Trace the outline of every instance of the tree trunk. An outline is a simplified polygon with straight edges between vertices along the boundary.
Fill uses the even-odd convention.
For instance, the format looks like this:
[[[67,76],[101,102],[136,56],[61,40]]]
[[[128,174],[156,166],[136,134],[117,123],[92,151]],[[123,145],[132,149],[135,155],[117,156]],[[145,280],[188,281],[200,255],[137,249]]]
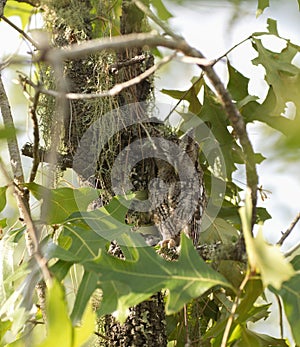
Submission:
[[[110,52],[103,53],[83,59],[65,62],[64,70],[69,91],[76,93],[87,93],[109,89],[116,83],[121,83],[138,75],[154,63],[151,53],[138,49],[128,49],[121,51],[115,56]],[[111,316],[105,318],[105,342],[99,338],[98,344],[109,346],[167,346],[165,327],[165,314],[163,293],[158,293],[146,301],[132,308],[125,324],[121,325]],[[135,102],[146,101],[150,99],[152,88],[152,82],[149,78],[119,93],[117,99],[107,98],[91,102],[80,100],[71,101],[64,119],[64,133],[60,135],[62,139],[61,150],[74,155],[83,134],[94,121],[113,108]],[[42,5],[44,10],[44,16],[48,30],[52,34],[54,44],[59,47],[91,39],[93,35],[92,30],[91,5],[90,1],[49,1],[45,0]],[[124,0],[122,4],[122,15],[120,19],[120,33],[125,34],[144,31],[147,24],[143,13],[132,4]],[[51,148],[51,139],[58,134],[52,134],[50,124],[54,107],[53,100],[45,96],[43,100],[43,106],[39,110],[42,121],[43,132],[46,147]],[[111,157],[99,158],[100,166],[109,168],[119,151],[120,139],[124,146],[135,140],[131,136],[136,136],[137,131],[130,131],[113,142],[110,146]],[[96,173],[98,179],[92,183],[98,188],[106,189],[108,193],[103,195],[100,204],[107,203],[113,194],[108,182],[110,180],[109,171]],[[53,83],[51,72],[47,71],[43,77],[45,86],[52,87]],[[110,1],[101,1],[102,15],[109,18],[109,13],[103,12],[110,7]],[[103,327],[98,327],[99,331],[103,331]],[[130,62],[129,66],[123,63]]]

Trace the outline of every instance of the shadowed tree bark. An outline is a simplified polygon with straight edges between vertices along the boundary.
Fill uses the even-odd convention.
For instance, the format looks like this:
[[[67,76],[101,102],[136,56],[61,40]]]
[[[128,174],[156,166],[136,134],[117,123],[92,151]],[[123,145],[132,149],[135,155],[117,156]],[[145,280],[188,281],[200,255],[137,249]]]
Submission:
[[[84,100],[73,100],[68,103],[67,111],[64,116],[64,127],[63,134],[52,133],[54,128],[50,125],[55,104],[50,97],[44,95],[42,107],[38,110],[41,117],[45,143],[47,148],[51,148],[51,139],[55,136],[62,137],[61,148],[63,152],[67,153],[69,158],[73,156],[84,133],[101,115],[117,107],[131,103],[151,100],[152,81],[149,77],[138,84],[126,89],[115,98],[104,98],[91,103]],[[116,83],[120,83],[136,77],[148,68],[153,65],[153,58],[150,52],[146,52],[139,48],[120,50],[117,54],[108,52],[64,63],[64,77],[66,78],[68,91],[76,93],[89,93],[109,89]],[[106,339],[100,337],[96,345],[117,346],[167,346],[165,327],[165,314],[163,293],[158,293],[146,301],[132,308],[125,323],[121,325],[111,316],[106,317],[104,327]],[[93,19],[91,2],[78,0],[70,2],[66,1],[55,2],[46,0],[42,2],[47,29],[51,34],[54,45],[60,47],[84,41],[93,38]],[[118,153],[121,140],[121,147],[125,146],[136,138],[137,131],[129,131],[131,132],[120,135],[115,142],[110,143],[110,157],[107,156],[107,150],[102,153],[104,157],[99,159],[100,167],[94,167],[95,175],[99,178],[92,183],[98,188],[106,189],[107,193],[100,197],[100,201],[97,202],[98,206],[109,201],[113,194],[109,185],[109,169],[103,172],[103,167],[109,167]],[[147,27],[147,22],[143,13],[133,4],[124,0],[121,6],[122,13],[119,24],[119,34],[125,34],[144,31]],[[112,14],[104,11],[112,10],[111,1],[100,1],[97,9],[103,17],[110,21]],[[44,85],[52,87],[54,82],[51,70],[47,70],[42,76]],[[107,26],[101,24],[102,36],[109,34]],[[97,330],[103,331],[103,323],[101,319]],[[116,254],[122,254],[119,248],[114,246],[119,250],[111,253]],[[138,62],[127,64],[134,60]],[[83,180],[89,178],[83,176]]]

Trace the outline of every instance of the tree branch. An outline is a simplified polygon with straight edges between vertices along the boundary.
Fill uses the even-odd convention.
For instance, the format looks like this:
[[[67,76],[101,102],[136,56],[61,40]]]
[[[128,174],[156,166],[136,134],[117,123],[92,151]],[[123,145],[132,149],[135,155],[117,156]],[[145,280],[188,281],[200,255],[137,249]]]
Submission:
[[[37,48],[39,47],[39,44],[35,41],[21,29],[12,22],[7,18],[3,15],[0,15],[0,18],[4,20],[4,21],[18,32],[34,46]]]
[[[234,322],[235,314],[238,307],[238,304],[244,289],[250,278],[250,273],[248,272],[244,278],[238,289],[238,292],[236,296],[231,309],[229,319],[228,317],[227,323],[225,327],[224,332],[222,339],[222,341],[220,347],[226,347],[230,332],[231,327],[233,322]]]
[[[129,80],[122,83],[117,84],[112,88],[106,91],[99,93],[81,94],[83,93],[65,93],[63,96],[67,99],[76,100],[101,98],[103,97],[114,96],[120,93],[122,90],[137,84],[143,80],[151,75],[162,66],[167,63],[172,59],[173,59],[176,54],[177,53],[173,53],[172,55],[164,57],[163,59],[156,64],[152,66],[144,72],[137,76]],[[46,89],[34,83],[26,77],[25,78],[20,76],[22,82],[28,84],[34,88],[39,92],[45,94],[55,97],[61,96],[61,93],[57,92],[58,91]]]
[[[6,5],[6,0],[0,0],[0,17],[2,17],[4,11],[5,3]]]
[[[68,47],[60,49],[49,49],[42,54],[41,58],[47,61],[55,59],[72,59],[81,58],[86,55],[109,49],[120,50],[125,48],[140,47],[146,46],[151,47],[161,46],[175,50],[180,51],[187,56],[202,59],[207,62],[203,54],[191,46],[184,40],[175,35],[175,38],[168,38],[152,33],[143,34],[131,34],[110,38],[91,40],[78,45],[72,45]],[[244,152],[244,160],[246,168],[247,184],[251,191],[251,196],[253,208],[252,217],[252,226],[256,221],[257,190],[258,182],[258,177],[256,167],[254,151],[246,129],[246,125],[241,114],[232,100],[231,96],[216,73],[211,65],[207,64],[198,64],[212,84],[223,106],[229,120],[236,133]]]
[[[246,168],[247,184],[251,191],[252,207],[253,205],[252,216],[252,228],[256,221],[257,190],[258,182],[258,175],[257,175],[254,151],[247,132],[244,120],[236,106],[233,102],[230,94],[210,64],[206,65],[207,64],[196,63],[203,70],[215,89],[218,96],[224,108],[228,118],[238,137],[241,145],[243,149],[245,158],[244,159]],[[141,9],[144,13],[163,29],[166,33],[176,41],[181,43],[179,50],[181,50],[186,56],[205,59],[205,56],[198,50],[188,45],[188,44],[184,39],[173,32],[168,26],[168,25],[159,20],[149,8],[139,0],[133,0],[137,7]]]
[[[281,238],[280,239],[277,243],[277,245],[281,246],[285,240],[290,234],[300,219],[300,212],[299,212],[291,223],[287,230],[283,233]]]
[[[35,179],[39,164],[40,160],[39,159],[39,141],[40,143],[39,130],[38,121],[36,113],[36,109],[38,105],[38,102],[40,93],[36,92],[34,96],[33,103],[30,108],[29,111],[33,124],[33,134],[34,138],[33,151],[33,162],[30,175],[29,182],[33,182]]]
[[[26,242],[27,249],[30,257],[34,257],[37,263],[43,274],[43,278],[47,281],[51,280],[51,275],[47,266],[47,261],[41,254],[39,247],[38,237],[38,233],[31,217],[28,201],[26,194],[26,190],[21,188],[15,182],[11,180],[3,162],[0,157],[0,169],[7,182],[9,186],[13,187],[14,193],[20,213],[20,215],[27,230],[27,233],[25,234]]]
[[[11,165],[14,178],[17,184],[24,183],[24,177],[20,154],[17,139],[15,133],[15,128],[8,99],[5,90],[0,73],[0,107],[2,115],[3,121],[4,126],[7,131],[12,131],[13,133],[8,140],[8,147],[10,158]]]
[[[15,128],[8,99],[3,85],[1,75],[0,76],[0,107],[5,129],[13,130],[13,134],[7,141],[11,164],[14,180],[11,180],[3,162],[0,157],[0,168],[9,185],[13,186],[13,189],[21,219],[23,220],[23,224],[26,226],[25,239],[27,251],[30,257],[34,257],[42,272],[45,281],[49,281],[51,277],[45,258],[43,258],[39,249],[38,234],[35,226],[32,220],[28,200],[29,197],[28,190],[20,187],[24,182],[24,177],[19,148],[15,132]],[[41,284],[36,287],[37,292],[40,299],[45,298],[45,285]],[[46,317],[45,308],[41,306],[43,316]]]

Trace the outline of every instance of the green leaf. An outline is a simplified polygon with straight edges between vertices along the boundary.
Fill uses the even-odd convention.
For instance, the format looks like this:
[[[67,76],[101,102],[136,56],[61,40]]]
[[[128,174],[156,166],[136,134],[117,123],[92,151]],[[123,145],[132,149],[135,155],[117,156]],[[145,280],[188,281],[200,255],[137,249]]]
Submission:
[[[61,244],[54,249],[52,255],[54,257],[56,257],[63,261],[72,262],[77,263],[77,262],[95,258],[98,254],[98,250],[102,248],[107,244],[108,240],[103,238],[96,232],[90,227],[82,222],[79,217],[71,222],[67,222],[62,231],[60,237],[69,238],[70,242],[67,243],[67,249],[63,249]],[[113,239],[113,230],[110,235]]]
[[[236,346],[247,347],[263,347],[274,346],[278,347],[282,346],[283,347],[287,347],[289,346],[284,339],[277,339],[273,337],[269,336],[265,334],[262,334],[252,331],[244,326],[240,326],[240,330],[239,333],[240,337],[239,340],[239,344],[235,344]],[[232,339],[229,339],[229,343],[233,342]]]
[[[93,312],[91,304],[86,309],[82,319],[81,326],[79,326],[74,328],[74,342],[72,346],[73,347],[82,347],[94,333],[94,327],[96,319],[96,314]]]
[[[300,324],[300,294],[299,290],[300,282],[300,274],[298,273],[287,281],[282,284],[281,290],[275,290],[274,288],[270,288],[272,291],[281,296],[283,303],[285,311],[286,316],[288,321],[295,341],[297,345],[300,345],[300,332],[299,328]],[[295,271],[299,272],[300,268],[300,256],[296,256],[293,260],[292,263],[294,267]]]
[[[70,320],[64,290],[60,283],[54,279],[48,290],[46,302],[47,326],[47,337],[38,347],[62,346],[67,347],[81,347],[90,337],[93,334],[95,321],[95,316],[90,306],[86,309],[80,326],[73,327]]]
[[[16,129],[13,127],[9,127],[3,128],[5,127],[0,127],[0,140],[5,139],[5,140],[13,138],[16,134]]]
[[[167,20],[173,16],[167,9],[163,3],[162,0],[151,0],[151,3],[156,10],[157,12],[158,17],[162,20]]]
[[[269,7],[269,0],[258,0],[258,5],[256,13],[256,17],[258,17],[262,14],[265,9],[265,8]]]
[[[264,240],[262,230],[260,229],[255,239],[253,240],[255,252],[252,256],[252,261],[254,261],[261,274],[262,280],[265,286],[271,285],[278,289],[279,289],[282,283],[290,278],[295,274],[291,265],[286,259],[280,250],[278,246],[270,245]]]
[[[298,51],[297,47],[287,41],[286,47],[279,53],[273,52],[265,48],[262,44],[261,40],[253,38],[252,44],[254,49],[258,52],[258,57],[252,60],[253,65],[262,65],[265,69],[265,79],[269,86],[271,86],[276,100],[275,107],[272,111],[273,114],[278,115],[284,112],[286,106],[286,102],[291,101],[295,103],[297,109],[300,109],[300,94],[299,90],[300,84],[300,69],[291,63]]]
[[[272,35],[279,36],[277,28],[277,21],[273,19],[269,18],[268,18],[267,22],[268,26],[268,30]]]
[[[22,28],[24,31],[25,26],[29,23],[29,19],[33,13],[33,7],[27,3],[9,0],[4,8],[4,14],[6,17],[15,16],[19,16],[21,20],[22,24]]]
[[[237,318],[239,323],[243,323],[247,321],[252,318],[253,314],[253,312],[249,312],[254,308],[255,305],[254,305],[259,296],[263,295],[263,288],[262,281],[259,279],[254,278],[249,281],[248,282],[244,290],[245,294],[242,300],[237,309],[238,318]]]
[[[216,158],[217,162],[224,161],[221,165],[224,165],[226,169],[226,173],[227,179],[231,180],[232,172],[236,170],[235,162],[234,158],[238,156],[241,157],[241,150],[237,145],[233,137],[230,133],[227,126],[229,125],[227,117],[223,109],[220,104],[216,102],[215,97],[211,90],[205,85],[204,92],[204,102],[200,112],[198,116],[203,121],[209,126],[214,136],[223,155],[223,158]],[[212,146],[216,146],[215,142]],[[214,150],[211,154],[214,155]],[[205,150],[209,153],[208,149]],[[235,153],[235,156],[232,154]]]
[[[255,120],[262,122],[279,131],[288,136],[291,128],[297,126],[293,121],[283,116],[276,111],[278,105],[276,97],[274,90],[270,85],[268,93],[263,103],[261,104],[253,100],[246,104],[241,107],[239,102],[238,106],[243,116],[247,122],[251,122]]]
[[[2,187],[0,187],[0,212],[5,208],[6,204],[6,192],[8,187],[6,186]]]
[[[0,219],[0,228],[5,228],[7,225],[7,218],[3,218],[5,219]],[[0,237],[1,239],[1,234]]]
[[[45,221],[48,224],[58,224],[64,221],[71,214],[76,211],[85,211],[87,208],[90,202],[98,198],[97,190],[89,187],[79,188],[75,189],[67,187],[53,189],[49,189],[35,183],[29,183],[25,185],[31,192],[36,199],[42,201],[41,214],[41,219]]]
[[[249,321],[251,321],[253,316],[260,314],[264,319],[267,315],[266,310],[266,305],[261,305],[259,306],[255,303],[258,298],[263,292],[263,288],[261,280],[257,279],[251,279],[247,284],[244,290],[245,294],[237,308],[234,323],[233,321],[231,332],[232,330],[231,338],[238,340],[240,337],[241,326],[243,326]],[[214,338],[214,342],[213,346],[220,346],[223,336],[225,327],[227,323],[228,319],[228,315],[231,309],[232,301],[226,303],[227,297],[223,298],[218,294],[218,299],[222,302],[224,307],[226,307],[226,314],[225,311],[222,315],[222,319],[219,319],[218,322],[207,331],[204,336],[203,335],[204,340],[211,341],[212,338]]]
[[[244,76],[231,65],[228,60],[227,67],[228,67],[229,79],[228,85],[227,87],[232,97],[235,101],[238,101],[243,99],[249,96],[248,89],[249,79]]]
[[[68,310],[64,291],[61,285],[54,279],[53,282],[49,288],[47,295],[46,303],[47,323],[47,338],[37,347],[48,347],[57,346],[72,347],[73,334],[73,330],[72,325],[70,319],[68,315]]]
[[[265,208],[261,207],[258,207],[256,211],[257,218],[256,223],[258,224],[259,222],[263,222],[267,220],[272,218],[272,217]]]
[[[83,313],[85,312],[88,303],[93,293],[97,287],[98,275],[98,274],[91,272],[84,272],[84,274],[79,287],[76,297],[72,312],[71,317],[73,324],[74,325],[81,321]]]
[[[278,246],[268,244],[264,239],[261,227],[254,239],[252,236],[251,229],[252,207],[249,190],[247,193],[245,206],[240,208],[239,212],[241,217],[248,258],[251,271],[255,271],[261,274],[262,281],[265,287],[271,285],[277,289],[279,289],[283,282],[291,278],[295,273],[291,264],[286,259],[280,250]]]
[[[103,291],[103,301],[111,304],[104,308],[109,311],[104,311],[103,307],[100,308],[101,314],[107,314],[114,311],[118,319],[125,319],[129,307],[137,304],[163,288],[167,288],[169,293],[166,305],[166,311],[168,315],[178,311],[190,300],[199,296],[212,287],[218,285],[230,287],[229,283],[222,276],[216,272],[201,259],[195,250],[191,241],[182,234],[181,243],[181,252],[178,261],[174,262],[167,262],[161,257],[150,247],[143,247],[133,248],[132,250],[136,255],[132,261],[124,260],[116,258],[101,252],[95,260],[83,263],[86,271],[93,271],[100,275],[101,283],[101,288]]]
[[[11,326],[12,326],[12,322],[8,320],[4,321],[1,320],[0,323],[0,344],[2,340],[7,331],[10,330]]]
[[[189,111],[193,113],[194,114],[198,114],[200,111],[202,106],[198,98],[198,93],[199,95],[200,90],[204,83],[203,78],[195,77],[193,77],[191,81],[192,82],[192,86],[187,90],[183,91],[177,90],[169,90],[165,89],[161,90],[161,92],[173,98],[181,100],[185,100],[189,102],[190,103],[189,107]]]
[[[109,203],[109,204],[105,205],[104,208],[109,214],[112,217],[123,224],[125,220],[126,215],[128,211],[128,206],[130,205],[130,201],[135,197],[136,197],[139,192],[138,192],[134,194],[129,194],[122,196],[117,196],[113,197]]]
[[[233,240],[238,238],[239,235],[236,229],[230,224],[225,220],[221,218],[215,218],[215,219],[211,221],[211,224],[208,229],[207,229],[201,234],[201,238],[204,238],[206,242],[213,243],[217,241],[221,241],[224,244],[229,243],[233,244],[232,243]]]

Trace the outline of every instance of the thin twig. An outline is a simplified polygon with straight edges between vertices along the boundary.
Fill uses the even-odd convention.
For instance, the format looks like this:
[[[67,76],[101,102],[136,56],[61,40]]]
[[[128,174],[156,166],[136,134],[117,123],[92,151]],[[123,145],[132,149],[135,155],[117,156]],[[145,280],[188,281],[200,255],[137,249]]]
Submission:
[[[239,46],[253,37],[252,36],[251,34],[250,36],[244,39],[238,43],[236,44],[227,51],[224,54],[220,56],[216,59],[215,58],[215,63],[219,62],[222,59],[228,56],[229,52],[230,53]]]
[[[27,239],[29,238],[26,243],[28,252],[30,257],[34,257],[38,265],[42,272],[44,278],[46,282],[51,280],[51,275],[47,266],[47,261],[41,254],[39,246],[38,237],[38,232],[33,221],[31,217],[28,201],[26,197],[26,191],[18,186],[10,177],[1,158],[0,159],[0,169],[7,182],[7,185],[12,187],[14,191],[14,195],[16,199],[19,210],[22,217],[23,222],[26,227],[27,231]]]
[[[247,273],[239,287],[238,292],[236,296],[231,309],[229,318],[228,318],[222,339],[222,341],[220,347],[226,347],[230,332],[231,327],[234,321],[234,318],[236,311],[237,310],[239,301],[245,287],[250,278],[250,272],[247,272]]]
[[[28,35],[21,29],[12,22],[7,18],[3,15],[0,17],[2,19],[9,25],[18,32],[34,46],[37,48],[39,48],[39,44]]]
[[[110,339],[108,337],[98,332],[94,332],[95,335],[103,339],[108,341]]]
[[[284,337],[284,333],[283,320],[283,309],[281,300],[279,295],[277,294],[275,294],[276,299],[278,304],[279,316],[280,335],[281,339],[285,338]]]
[[[51,276],[46,261],[42,256],[40,252],[36,228],[32,220],[30,212],[29,201],[28,203],[29,197],[28,190],[21,188],[21,186],[24,182],[24,177],[20,154],[17,139],[15,133],[15,128],[8,99],[2,82],[1,75],[0,76],[0,107],[5,129],[13,130],[13,134],[7,141],[9,151],[10,159],[14,180],[11,180],[5,166],[0,157],[0,164],[1,170],[8,183],[13,187],[14,195],[16,199],[20,217],[26,227],[25,238],[26,248],[29,256],[34,257],[42,272],[44,280],[47,281],[51,280]],[[36,290],[39,298],[45,298],[45,286],[36,286]],[[46,317],[45,308],[42,306],[42,313],[44,317]]]
[[[164,57],[163,59],[139,75],[125,82],[117,84],[109,90],[99,93],[84,94],[80,93],[66,93],[62,95],[67,99],[76,100],[101,98],[103,97],[114,96],[120,93],[124,89],[130,87],[139,83],[143,80],[151,75],[162,66],[168,62],[175,57],[176,53],[173,53],[172,55]],[[54,97],[58,97],[62,96],[61,92],[58,92],[54,90],[49,90],[39,86],[27,78],[21,77],[22,81],[28,84],[34,88],[41,93],[49,95]]]
[[[173,113],[175,110],[179,105],[185,98],[193,87],[202,79],[204,75],[202,71],[199,77],[192,85],[189,89],[185,91],[185,92],[178,101],[175,105],[169,112],[164,121],[168,121],[170,117]]]
[[[291,223],[287,230],[283,233],[280,239],[277,243],[277,245],[281,246],[285,240],[290,234],[300,219],[300,212],[299,212]]]
[[[299,249],[300,249],[300,243],[297,243],[296,245],[286,252],[284,254],[285,258],[286,258],[290,256],[296,251]]]
[[[38,118],[37,120],[36,110],[38,105],[39,95],[40,95],[39,91],[37,91],[34,96],[33,102],[29,110],[29,113],[31,117],[33,124],[33,134],[34,138],[33,149],[33,162],[30,175],[29,182],[33,182],[35,179],[40,161],[39,152],[39,144],[40,140],[39,133]]]
[[[126,61],[117,61],[117,62],[110,65],[109,67],[109,71],[113,74],[119,73],[118,72],[119,70],[125,67],[130,66],[141,63],[141,62],[145,61],[146,57],[145,54],[141,54],[141,55],[134,56],[133,58],[125,60]]]
[[[0,0],[0,18],[3,14],[5,5],[7,0]]]

